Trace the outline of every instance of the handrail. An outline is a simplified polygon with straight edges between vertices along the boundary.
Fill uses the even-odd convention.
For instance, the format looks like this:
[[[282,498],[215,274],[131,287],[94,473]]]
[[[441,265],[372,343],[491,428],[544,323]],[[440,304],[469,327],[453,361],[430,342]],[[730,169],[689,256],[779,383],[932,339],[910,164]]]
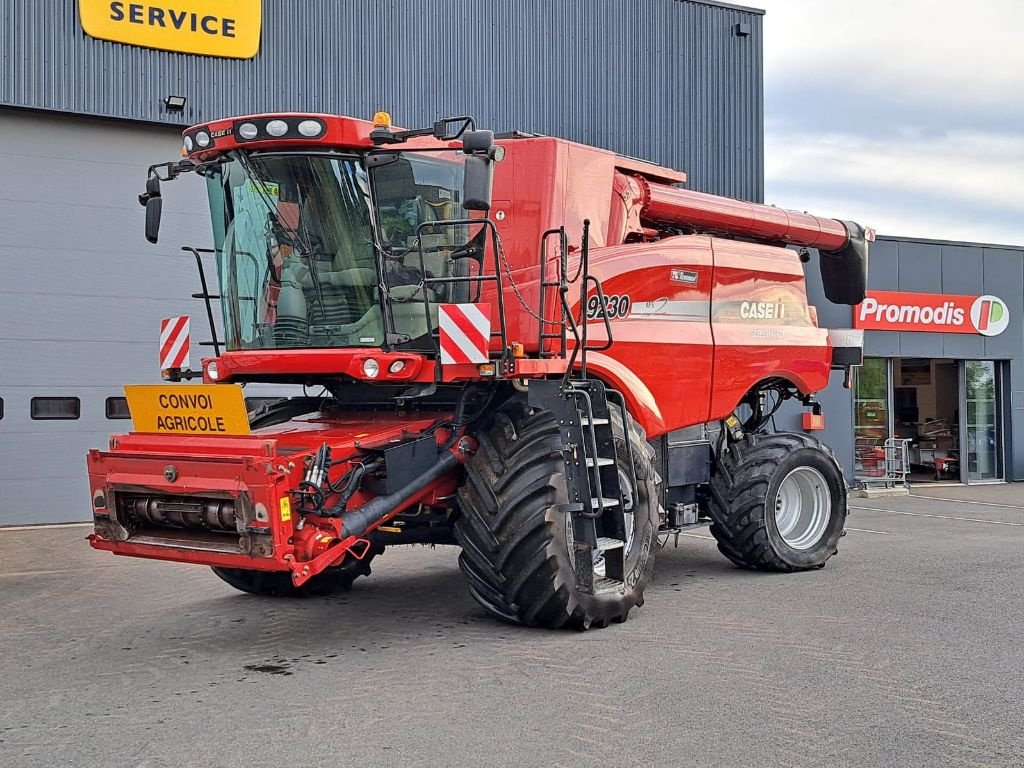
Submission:
[[[210,294],[204,268],[200,254],[213,254],[217,252],[212,249],[183,246],[180,250],[193,253],[195,257],[200,277],[202,292],[198,294],[192,294],[192,298],[201,298],[205,302],[215,356],[220,356],[220,345],[217,335],[211,301],[213,299],[220,299],[219,295]]]

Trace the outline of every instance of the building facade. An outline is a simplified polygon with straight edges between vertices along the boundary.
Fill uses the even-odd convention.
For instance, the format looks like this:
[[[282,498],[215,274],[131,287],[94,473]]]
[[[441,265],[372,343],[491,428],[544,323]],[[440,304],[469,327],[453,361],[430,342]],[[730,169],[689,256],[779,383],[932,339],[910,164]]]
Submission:
[[[809,296],[822,325],[835,328],[862,327],[865,331],[865,364],[855,371],[850,388],[843,388],[842,375],[836,373],[831,386],[820,395],[826,426],[819,436],[836,452],[850,482],[868,485],[884,481],[901,455],[909,465],[909,482],[953,482],[976,483],[1024,479],[1024,247],[887,237],[880,237],[871,250],[867,300],[857,307],[834,305],[825,300],[815,264],[807,270]],[[800,429],[799,413],[791,408],[777,419],[778,428]]]
[[[127,430],[122,384],[158,382],[157,343],[160,318],[189,313],[200,339],[204,310],[189,296],[198,290],[194,258],[180,247],[209,245],[211,236],[202,184],[192,177],[166,186],[161,244],[152,247],[143,240],[143,209],[136,203],[149,165],[178,158],[181,127],[223,116],[279,110],[337,113],[365,117],[386,108],[400,125],[425,126],[444,115],[473,114],[482,127],[558,135],[684,170],[694,189],[759,201],[763,189],[762,12],[699,0],[435,0],[427,4],[418,0],[175,0],[161,4],[99,0],[0,0],[0,62],[0,165],[6,178],[0,206],[0,258],[7,276],[0,292],[0,525],[89,519],[84,457],[88,447],[105,445],[110,433]]]

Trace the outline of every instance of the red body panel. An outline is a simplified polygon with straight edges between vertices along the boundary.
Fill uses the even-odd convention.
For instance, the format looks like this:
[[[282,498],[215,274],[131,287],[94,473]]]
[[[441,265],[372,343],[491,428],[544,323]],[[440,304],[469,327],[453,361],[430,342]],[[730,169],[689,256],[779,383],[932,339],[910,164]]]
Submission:
[[[803,268],[793,251],[737,241],[720,240],[702,236],[681,236],[652,243],[593,250],[590,270],[600,278],[607,297],[630,296],[629,314],[611,319],[614,343],[606,353],[588,356],[588,368],[624,393],[650,438],[684,426],[726,418],[757,382],[776,377],[785,378],[806,394],[826,387],[832,361],[825,330],[816,327],[808,312]],[[591,321],[587,331],[594,344],[607,338],[602,321]],[[782,317],[755,317],[758,312]],[[781,307],[776,314],[767,308]]]
[[[136,434],[112,436],[110,451],[92,450],[87,458],[93,502],[100,495],[105,504],[95,510],[98,531],[91,539],[92,546],[120,554],[239,568],[274,571],[296,570],[309,560],[299,549],[296,534],[297,513],[283,514],[281,503],[303,478],[305,458],[327,442],[336,461],[363,449],[384,447],[423,432],[443,414],[413,414],[365,412],[323,417],[294,419],[286,425],[256,431],[249,437],[218,437]],[[232,501],[251,510],[244,531],[224,532],[212,535],[183,532],[151,536],[136,532],[129,539],[119,535],[118,525],[108,525],[119,495],[197,497]],[[432,504],[454,492],[456,477],[447,475],[395,510],[395,514],[415,504]],[[343,546],[338,518],[307,518]],[[352,498],[353,508],[373,497],[360,492]],[[328,474],[335,482],[347,466],[341,463]],[[345,555],[341,545],[336,558],[324,560],[323,566],[335,564]],[[441,429],[437,439],[443,439],[448,433]],[[173,480],[166,473],[173,466]]]

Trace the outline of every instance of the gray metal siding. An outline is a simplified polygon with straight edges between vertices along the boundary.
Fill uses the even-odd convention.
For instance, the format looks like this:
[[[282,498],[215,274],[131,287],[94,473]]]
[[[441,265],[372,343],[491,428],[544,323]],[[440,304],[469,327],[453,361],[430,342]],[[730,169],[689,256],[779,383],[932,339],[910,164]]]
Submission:
[[[228,115],[280,110],[318,111],[369,117],[378,109],[390,109],[399,125],[428,125],[441,114],[472,113],[484,126],[552,134],[651,160],[688,172],[693,189],[761,201],[763,193],[762,17],[759,11],[684,0],[373,0],[265,0],[261,52],[252,60],[219,59],[156,51],[88,38],[79,26],[76,4],[68,0],[0,0],[0,58],[6,74],[0,81],[0,104],[184,125]],[[189,97],[184,114],[167,113],[161,100],[172,93]],[[749,36],[735,36],[733,27],[741,21],[751,27]]]
[[[105,419],[105,399],[123,395],[122,384],[158,382],[157,345],[160,318],[177,314],[193,315],[193,340],[206,338],[204,315],[189,296],[198,289],[192,257],[179,253],[180,243],[210,244],[209,226],[201,180],[184,178],[176,185],[167,185],[164,225],[159,246],[148,245],[142,235],[144,212],[133,197],[143,188],[146,166],[156,158],[173,157],[179,141],[175,129],[0,110],[0,165],[5,179],[0,194],[0,258],[6,279],[0,284],[0,394],[5,404],[0,426],[0,525],[89,519],[85,456],[88,448],[106,446],[110,433],[130,430],[130,421]],[[31,397],[57,395],[81,398],[81,416],[78,420],[34,421],[28,416]]]

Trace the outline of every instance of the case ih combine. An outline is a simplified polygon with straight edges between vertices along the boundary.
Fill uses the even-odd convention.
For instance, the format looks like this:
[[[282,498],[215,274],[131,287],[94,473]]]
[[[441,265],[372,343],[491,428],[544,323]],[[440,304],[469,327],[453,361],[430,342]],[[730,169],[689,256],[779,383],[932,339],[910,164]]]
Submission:
[[[151,167],[145,195],[147,239],[156,243],[161,209],[160,183],[190,171],[205,177],[212,216],[220,295],[196,294],[222,307],[223,333],[200,371],[166,369],[171,382],[201,376],[206,384],[127,388],[135,431],[88,455],[95,527],[91,546],[117,554],[207,565],[233,588],[261,595],[323,594],[348,587],[388,545],[419,543],[457,544],[470,593],[494,617],[533,626],[588,628],[625,620],[651,579],[659,537],[707,523],[725,556],[741,567],[782,572],[820,567],[835,553],[847,512],[846,485],[832,453],[809,435],[769,431],[774,410],[787,398],[818,411],[812,395],[827,385],[831,370],[860,363],[857,339],[820,329],[805,293],[805,253],[782,246],[817,247],[828,299],[852,305],[863,299],[869,232],[854,224],[682,190],[683,173],[544,135],[495,136],[464,117],[443,119],[427,130],[396,130],[383,112],[373,122],[316,114],[276,114],[217,120],[184,131],[184,160]],[[245,412],[240,386],[251,381],[305,385],[309,393]]]

